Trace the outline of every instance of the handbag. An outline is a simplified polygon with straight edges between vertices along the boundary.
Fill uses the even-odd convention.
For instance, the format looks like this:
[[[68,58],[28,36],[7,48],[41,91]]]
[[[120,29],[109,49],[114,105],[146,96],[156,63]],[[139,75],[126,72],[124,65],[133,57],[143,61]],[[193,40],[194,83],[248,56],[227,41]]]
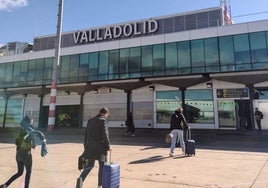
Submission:
[[[165,142],[169,144],[172,142],[173,135],[170,133],[168,133],[165,138]]]

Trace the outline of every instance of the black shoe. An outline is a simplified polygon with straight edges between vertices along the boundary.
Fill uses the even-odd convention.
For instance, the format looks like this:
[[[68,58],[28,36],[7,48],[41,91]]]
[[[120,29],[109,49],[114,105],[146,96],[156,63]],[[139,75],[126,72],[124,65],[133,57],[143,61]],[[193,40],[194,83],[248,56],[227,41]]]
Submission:
[[[83,179],[80,177],[77,179],[76,188],[82,188],[83,183]]]

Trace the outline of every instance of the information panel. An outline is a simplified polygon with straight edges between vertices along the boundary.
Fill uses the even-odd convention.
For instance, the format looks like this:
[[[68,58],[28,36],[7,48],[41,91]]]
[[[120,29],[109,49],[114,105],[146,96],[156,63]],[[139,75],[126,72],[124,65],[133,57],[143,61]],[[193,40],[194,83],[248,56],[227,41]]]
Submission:
[[[245,98],[249,98],[249,95],[248,88],[231,88],[229,89],[217,89],[217,98],[233,98],[238,99]]]

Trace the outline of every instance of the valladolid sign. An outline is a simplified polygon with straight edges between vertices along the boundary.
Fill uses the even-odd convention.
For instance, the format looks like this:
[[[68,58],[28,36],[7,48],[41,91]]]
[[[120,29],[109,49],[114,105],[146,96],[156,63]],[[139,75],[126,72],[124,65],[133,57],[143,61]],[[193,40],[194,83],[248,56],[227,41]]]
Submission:
[[[148,21],[139,22],[129,23],[122,25],[117,25],[109,27],[96,29],[77,31],[73,33],[74,41],[77,44],[81,44],[94,42],[108,40],[120,38],[128,38],[133,36],[142,35],[143,35],[156,32],[158,29],[158,22],[155,20],[146,20]]]

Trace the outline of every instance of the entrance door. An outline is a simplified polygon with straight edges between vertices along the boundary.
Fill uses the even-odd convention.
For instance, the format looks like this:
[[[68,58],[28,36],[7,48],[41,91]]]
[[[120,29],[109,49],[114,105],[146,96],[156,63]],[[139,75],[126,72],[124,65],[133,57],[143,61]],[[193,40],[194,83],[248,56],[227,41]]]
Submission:
[[[78,105],[68,105],[64,106],[57,106],[56,109],[56,119],[55,126],[58,127],[79,127],[79,120],[80,106]],[[43,113],[45,118],[42,119],[42,126],[40,127],[46,127],[47,125],[48,118],[49,108],[48,106],[44,106],[43,109]]]
[[[250,107],[250,101],[248,100],[235,100],[236,106],[237,121],[237,128],[240,129],[245,130],[243,129],[252,130],[251,116]]]
[[[236,105],[234,100],[232,99],[225,99],[223,100],[218,100],[218,112],[219,128],[223,128],[236,129]]]

